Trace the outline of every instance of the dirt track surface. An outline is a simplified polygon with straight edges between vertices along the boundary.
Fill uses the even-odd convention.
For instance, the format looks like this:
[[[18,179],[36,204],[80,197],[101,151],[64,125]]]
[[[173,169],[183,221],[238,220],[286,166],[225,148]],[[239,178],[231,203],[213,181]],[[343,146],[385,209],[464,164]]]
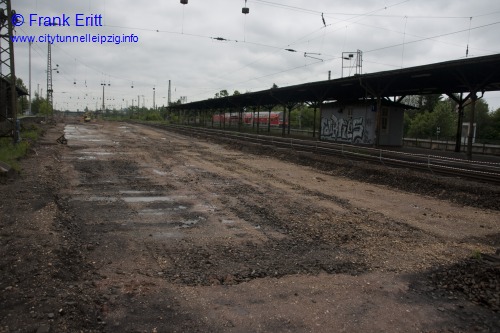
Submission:
[[[0,332],[472,332],[500,332],[500,267],[477,259],[483,254],[493,255],[500,244],[500,212],[404,191],[388,186],[355,181],[324,170],[292,163],[264,154],[256,154],[140,125],[108,122],[88,123],[73,122],[50,127],[45,138],[23,163],[23,175],[0,186]],[[65,131],[68,146],[55,144],[55,139]]]

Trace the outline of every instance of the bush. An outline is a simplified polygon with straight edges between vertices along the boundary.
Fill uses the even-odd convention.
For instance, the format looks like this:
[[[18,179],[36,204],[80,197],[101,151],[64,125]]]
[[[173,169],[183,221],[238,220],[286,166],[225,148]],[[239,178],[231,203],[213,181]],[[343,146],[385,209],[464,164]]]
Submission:
[[[20,169],[19,159],[23,157],[27,154],[29,148],[33,142],[37,141],[42,134],[43,130],[35,125],[31,124],[27,129],[24,129],[21,133],[21,137],[22,141],[20,143],[14,144],[12,138],[0,138],[0,161],[4,162],[8,164],[15,170],[20,173]]]
[[[147,111],[140,115],[139,119],[145,121],[162,121],[163,119],[158,111]]]
[[[17,144],[12,143],[12,138],[0,138],[0,161],[4,162],[8,164],[15,170],[19,172],[20,170],[20,165],[18,161],[21,157],[25,156],[27,152],[30,145],[28,141],[22,141]]]

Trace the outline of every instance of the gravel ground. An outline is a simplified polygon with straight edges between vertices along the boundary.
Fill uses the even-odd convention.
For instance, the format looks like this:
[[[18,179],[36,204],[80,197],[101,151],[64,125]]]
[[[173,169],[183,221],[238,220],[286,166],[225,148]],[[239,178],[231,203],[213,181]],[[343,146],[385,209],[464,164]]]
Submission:
[[[0,332],[13,332],[409,332],[500,332],[500,270],[495,252],[500,246],[500,191],[499,187],[349,161],[224,143],[211,142],[134,124],[99,122],[85,124],[71,119],[47,128],[46,136],[23,162],[22,175],[2,179],[0,207]],[[64,130],[69,145],[54,143]]]

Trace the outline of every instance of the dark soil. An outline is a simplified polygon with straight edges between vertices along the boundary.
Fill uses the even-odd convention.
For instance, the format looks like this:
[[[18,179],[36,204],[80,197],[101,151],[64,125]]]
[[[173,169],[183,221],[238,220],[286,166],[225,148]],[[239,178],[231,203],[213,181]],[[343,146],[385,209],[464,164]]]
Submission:
[[[500,332],[500,269],[491,250],[500,247],[500,226],[490,219],[498,217],[500,189],[495,186],[345,160],[224,143],[220,146],[143,126],[109,123],[79,123],[69,118],[68,123],[48,126],[45,138],[35,145],[29,157],[22,161],[23,173],[4,180],[0,188],[0,332],[300,332],[359,331]],[[392,215],[331,191],[333,185],[345,188],[358,187],[362,199],[395,193],[401,194],[400,211]],[[457,230],[449,230],[449,236],[429,231],[405,215],[405,209],[420,209],[431,198],[436,204],[419,216],[433,229],[455,224],[454,216],[443,213],[448,205],[468,216],[477,210],[477,224],[457,220]],[[65,127],[72,130],[67,146],[55,143]],[[430,216],[442,215],[443,225],[432,225]],[[463,237],[458,231],[458,225],[468,227]],[[402,202],[408,193],[416,202]],[[259,159],[259,168],[251,163]]]

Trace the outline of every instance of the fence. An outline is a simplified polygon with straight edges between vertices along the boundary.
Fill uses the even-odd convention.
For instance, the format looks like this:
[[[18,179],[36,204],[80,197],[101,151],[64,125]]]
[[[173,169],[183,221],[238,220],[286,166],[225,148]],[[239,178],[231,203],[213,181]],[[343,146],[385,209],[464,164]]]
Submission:
[[[453,140],[442,140],[407,138],[403,138],[403,146],[408,147],[412,147],[428,149],[435,150],[450,151],[454,151],[456,142]],[[483,143],[473,143],[472,148],[472,153],[476,154],[495,155],[500,156],[500,145],[496,145]],[[461,151],[466,153],[467,147],[467,142],[468,141],[464,140],[461,145]]]

